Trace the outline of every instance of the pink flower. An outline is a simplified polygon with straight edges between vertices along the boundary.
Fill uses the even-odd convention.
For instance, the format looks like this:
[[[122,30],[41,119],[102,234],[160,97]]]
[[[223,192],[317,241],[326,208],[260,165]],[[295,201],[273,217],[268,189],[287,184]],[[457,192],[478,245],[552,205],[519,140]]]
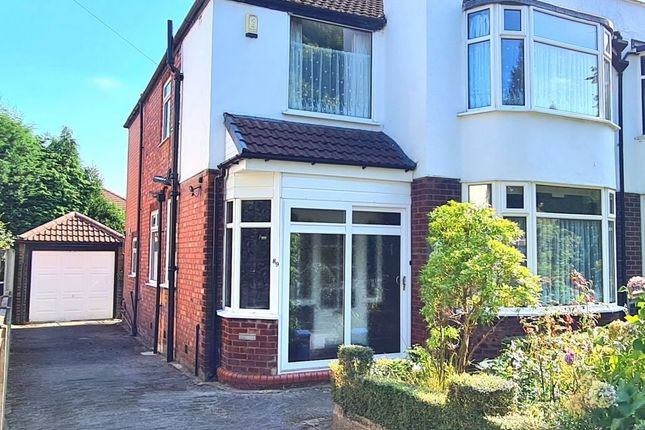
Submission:
[[[564,360],[566,364],[571,365],[574,363],[576,355],[575,352],[570,350],[570,351],[567,352],[564,357]]]
[[[645,294],[645,277],[633,277],[627,282],[627,286],[628,298],[633,299],[641,295]]]

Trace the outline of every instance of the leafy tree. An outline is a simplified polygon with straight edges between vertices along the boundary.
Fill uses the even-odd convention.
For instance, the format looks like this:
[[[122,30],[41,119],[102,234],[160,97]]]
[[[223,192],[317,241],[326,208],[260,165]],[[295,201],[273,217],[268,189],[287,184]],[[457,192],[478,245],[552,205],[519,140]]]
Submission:
[[[102,195],[102,180],[95,168],[84,168],[81,163],[77,144],[69,128],[63,128],[59,136],[53,137],[49,136],[39,137],[18,118],[0,108],[0,215],[6,223],[6,227],[13,235],[17,235],[71,211],[78,211],[96,219],[118,231],[123,231],[124,219],[123,212]]]
[[[7,249],[11,247],[13,243],[13,236],[6,227],[4,223],[0,220],[0,250]]]
[[[420,274],[421,298],[424,305],[421,312],[428,324],[429,336],[428,346],[434,351],[439,364],[439,378],[452,366],[456,372],[464,372],[469,365],[472,354],[479,345],[471,346],[470,341],[477,327],[491,325],[501,307],[534,305],[538,303],[540,288],[539,280],[523,264],[525,256],[513,246],[524,234],[514,222],[500,218],[492,209],[478,208],[468,203],[457,203],[452,201],[429,214],[429,233],[427,239],[431,252],[427,262]]]

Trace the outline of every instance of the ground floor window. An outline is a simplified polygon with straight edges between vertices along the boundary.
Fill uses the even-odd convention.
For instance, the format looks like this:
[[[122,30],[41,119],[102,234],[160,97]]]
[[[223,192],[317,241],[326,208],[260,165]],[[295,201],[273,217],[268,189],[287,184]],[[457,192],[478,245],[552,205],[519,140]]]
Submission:
[[[402,330],[402,306],[406,280],[402,270],[402,241],[405,237],[402,222],[404,210],[391,210],[337,209],[302,207],[296,205],[289,208],[289,220],[285,234],[287,244],[288,266],[284,272],[288,280],[288,296],[285,302],[286,315],[283,320],[288,326],[285,331],[286,367],[305,362],[318,362],[335,358],[339,345],[349,343],[370,346],[378,354],[400,353],[403,344],[408,345]]]
[[[525,254],[527,266],[542,278],[542,304],[547,305],[564,305],[577,302],[581,293],[571,282],[570,275],[574,270],[580,272],[590,281],[594,300],[598,302],[614,303],[616,298],[615,209],[615,196],[613,191],[604,189],[520,183],[509,184],[492,182],[480,184],[468,184],[464,186],[464,198],[477,205],[493,207],[504,217],[515,222],[525,233],[525,237],[516,244],[517,248]]]

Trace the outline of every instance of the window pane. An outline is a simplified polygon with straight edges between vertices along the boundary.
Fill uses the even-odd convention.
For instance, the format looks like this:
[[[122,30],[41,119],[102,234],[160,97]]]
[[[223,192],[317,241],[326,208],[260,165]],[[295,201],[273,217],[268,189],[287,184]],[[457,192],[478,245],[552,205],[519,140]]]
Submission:
[[[469,202],[477,206],[482,207],[492,206],[492,184],[484,184],[482,185],[471,185],[468,187],[469,191]]]
[[[616,302],[616,266],[615,237],[615,225],[614,221],[609,221],[608,228],[609,262],[609,295],[608,302],[612,303]]]
[[[225,274],[224,283],[225,287],[224,294],[224,303],[225,307],[231,307],[232,276],[232,268],[233,230],[229,228],[225,232],[226,237],[225,248]]]
[[[534,43],[534,76],[535,102],[537,107],[594,116],[598,116],[599,109],[598,65],[596,56],[540,43]]]
[[[376,354],[400,352],[400,344],[400,237],[396,236],[364,235],[352,235],[352,280],[351,343],[368,346],[372,348]]]
[[[226,202],[226,223],[232,223],[233,221],[233,201],[230,201]]]
[[[610,215],[614,215],[615,213],[615,195],[612,191],[610,194],[609,192],[609,213]]]
[[[345,223],[346,217],[346,212],[342,210],[314,209],[292,208],[291,211],[291,222],[304,222],[327,223]]]
[[[577,300],[582,292],[575,289],[570,280],[570,274],[574,269],[583,274],[586,279],[593,282],[592,287],[596,301],[601,301],[603,288],[603,263],[602,258],[601,221],[553,219],[537,217],[537,249],[538,275],[542,277],[543,297],[544,304],[569,304]]]
[[[503,217],[506,219],[515,222],[522,231],[524,233],[522,238],[517,241],[514,245],[525,257],[524,265],[526,265],[527,247],[527,221],[526,217]]]
[[[524,209],[524,186],[506,186],[506,208],[511,209]]]
[[[172,86],[170,81],[164,85],[163,92],[163,97],[164,99],[170,96],[171,92],[171,88]]]
[[[538,212],[562,213],[588,215],[601,215],[601,190],[537,185],[536,189],[537,193],[536,198],[536,206]]]
[[[516,105],[523,106],[525,103],[524,52],[524,41],[516,39],[502,39],[501,49],[502,51],[502,101],[504,105]]]
[[[469,108],[472,109],[489,106],[491,105],[490,46],[490,41],[485,41],[468,45],[468,80],[469,102]]]
[[[604,63],[604,99],[605,115],[605,119],[612,120],[612,109],[611,86],[611,76],[612,68],[610,62],[605,60]]]
[[[522,14],[521,10],[504,9],[504,30],[509,31],[522,31],[521,20]]]
[[[270,273],[270,228],[241,228],[240,275],[240,308],[245,309],[269,309]]]
[[[468,14],[468,38],[472,39],[489,35],[490,33],[490,9],[480,11]]]
[[[289,91],[289,108],[324,113],[369,118],[371,114],[371,33],[319,22],[296,18],[292,18],[290,56]]]
[[[336,358],[338,347],[343,343],[344,333],[344,278],[345,236],[336,234],[307,234],[293,233],[290,238],[289,320],[289,362],[296,362]]]
[[[271,222],[271,200],[251,200],[249,201],[242,201],[241,206],[241,222]]]
[[[157,279],[158,255],[159,253],[159,231],[151,232],[151,242],[149,260],[149,280],[156,281]]]
[[[358,211],[354,211],[352,216],[354,224],[363,224],[386,225],[401,225],[401,213],[380,212]]]
[[[641,90],[642,116],[642,133],[645,134],[645,56],[641,56],[641,74],[642,78],[641,83]]]
[[[534,12],[534,34],[537,36],[585,48],[593,49],[597,49],[597,28],[595,25],[587,24],[536,11]]]

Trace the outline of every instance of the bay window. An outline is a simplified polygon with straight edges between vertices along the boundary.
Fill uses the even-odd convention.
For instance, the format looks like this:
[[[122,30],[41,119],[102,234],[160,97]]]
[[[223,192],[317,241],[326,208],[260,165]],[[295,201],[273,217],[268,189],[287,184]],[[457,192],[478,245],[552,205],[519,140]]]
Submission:
[[[470,184],[464,186],[465,199],[474,203],[482,202],[482,190],[490,189],[489,206],[493,207],[503,217],[516,223],[525,234],[515,245],[526,257],[526,265],[541,278],[543,289],[541,303],[545,305],[567,305],[577,302],[581,292],[575,289],[570,280],[570,275],[573,270],[580,272],[590,281],[595,301],[606,303],[616,303],[615,200],[615,193],[609,190],[524,183],[505,183],[493,182],[485,184]]]
[[[225,217],[226,223],[224,243],[224,255],[225,259],[224,270],[223,304],[225,309],[237,311],[256,313],[268,313],[271,309],[271,208],[271,200],[235,200],[226,202],[226,210]]]
[[[532,110],[588,116],[612,120],[611,97],[612,90],[611,39],[610,33],[601,24],[527,6],[492,5],[467,12],[467,32],[468,90],[467,105],[469,110],[489,108]]]
[[[372,44],[371,33],[312,20],[292,17],[291,28],[289,83],[289,109],[345,116],[367,118],[371,117],[371,56]]]

